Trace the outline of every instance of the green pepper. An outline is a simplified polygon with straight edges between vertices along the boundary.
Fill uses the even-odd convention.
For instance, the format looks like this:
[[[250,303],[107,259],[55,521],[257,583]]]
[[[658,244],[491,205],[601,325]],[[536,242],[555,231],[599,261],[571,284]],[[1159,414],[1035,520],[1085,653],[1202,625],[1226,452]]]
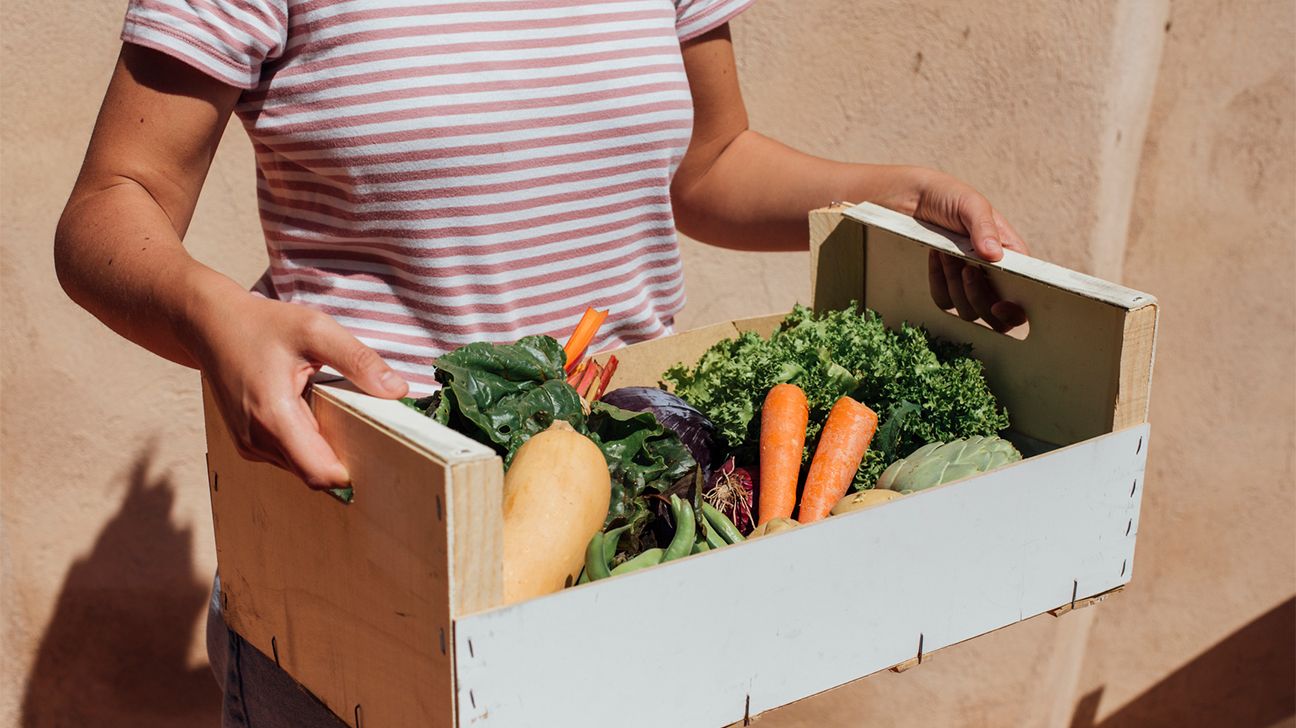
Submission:
[[[686,501],[681,499],[676,495],[671,495],[672,514],[676,522],[676,531],[672,540],[666,549],[662,561],[664,562],[680,558],[689,554],[695,540],[696,528],[693,507]]]

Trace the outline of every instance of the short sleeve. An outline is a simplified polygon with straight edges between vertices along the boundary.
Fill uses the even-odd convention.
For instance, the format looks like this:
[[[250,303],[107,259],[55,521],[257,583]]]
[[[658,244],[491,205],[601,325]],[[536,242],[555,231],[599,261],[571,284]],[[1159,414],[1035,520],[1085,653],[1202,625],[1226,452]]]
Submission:
[[[755,0],[675,0],[676,12],[676,29],[678,38],[682,42],[703,34],[725,23],[749,7]]]
[[[239,88],[250,89],[258,84],[263,63],[282,54],[286,43],[288,25],[287,0],[130,0],[121,37],[123,41],[160,51],[178,59],[218,80]]]

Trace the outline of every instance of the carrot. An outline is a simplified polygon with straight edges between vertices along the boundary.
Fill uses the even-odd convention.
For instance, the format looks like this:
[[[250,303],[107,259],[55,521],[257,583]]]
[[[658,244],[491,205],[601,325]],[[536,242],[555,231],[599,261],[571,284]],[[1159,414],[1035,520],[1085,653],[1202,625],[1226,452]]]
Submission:
[[[791,384],[777,384],[768,392],[762,408],[759,447],[760,490],[758,515],[760,525],[774,518],[787,518],[791,516],[796,502],[796,494],[809,414],[807,398],[801,388]]]
[[[585,352],[608,315],[608,310],[601,311],[588,307],[564,347],[566,362],[565,370],[569,373],[573,370]]]
[[[833,406],[827,419],[809,469],[797,519],[800,523],[804,524],[823,519],[846,493],[862,461],[877,428],[879,418],[869,407],[843,395]]]
[[[597,362],[591,359],[588,366],[584,368],[584,373],[579,381],[575,386],[576,391],[583,397],[585,397],[593,383],[597,380],[601,372],[600,368]]]
[[[590,401],[596,401],[603,395],[618,365],[618,361],[615,355],[610,355],[604,367],[598,383],[591,390],[591,394],[586,398]]]
[[[589,360],[584,360],[577,366],[568,370],[567,383],[574,387],[576,387],[589,363]]]

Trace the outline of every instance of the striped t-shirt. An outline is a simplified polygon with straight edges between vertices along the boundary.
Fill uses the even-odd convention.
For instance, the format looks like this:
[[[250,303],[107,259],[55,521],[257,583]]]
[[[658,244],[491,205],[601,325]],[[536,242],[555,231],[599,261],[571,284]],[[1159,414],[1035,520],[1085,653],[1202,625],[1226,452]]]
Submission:
[[[541,333],[564,338],[588,306],[611,310],[596,347],[607,348],[667,334],[684,301],[682,269],[669,199],[669,183],[690,141],[692,105],[679,43],[726,22],[753,0],[131,0],[122,40],[159,50],[244,91],[235,109],[255,146],[260,213],[271,263],[257,291],[327,312],[378,352],[420,392],[431,388],[435,356],[472,341],[502,342]]]

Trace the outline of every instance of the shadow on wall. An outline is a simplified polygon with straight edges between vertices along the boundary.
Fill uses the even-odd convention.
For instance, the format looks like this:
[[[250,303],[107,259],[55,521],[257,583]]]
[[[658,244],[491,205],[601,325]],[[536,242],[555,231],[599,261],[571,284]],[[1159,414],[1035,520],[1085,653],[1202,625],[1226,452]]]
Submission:
[[[23,728],[82,726],[150,728],[219,725],[221,695],[207,666],[195,668],[188,665],[188,652],[197,619],[204,617],[210,589],[209,575],[195,574],[191,563],[193,530],[177,528],[170,520],[175,488],[168,476],[149,478],[152,450],[142,452],[129,472],[128,493],[120,509],[99,535],[91,553],[71,566],[29,676],[22,708]]]
[[[1191,726],[1198,728],[1234,728],[1240,726],[1269,727],[1279,725],[1296,725],[1296,656],[1292,651],[1296,640],[1296,601],[1296,596],[1274,608],[1183,666],[1098,724],[1094,720],[1101,698],[1102,689],[1090,693],[1078,702],[1070,728],[1147,728]]]

